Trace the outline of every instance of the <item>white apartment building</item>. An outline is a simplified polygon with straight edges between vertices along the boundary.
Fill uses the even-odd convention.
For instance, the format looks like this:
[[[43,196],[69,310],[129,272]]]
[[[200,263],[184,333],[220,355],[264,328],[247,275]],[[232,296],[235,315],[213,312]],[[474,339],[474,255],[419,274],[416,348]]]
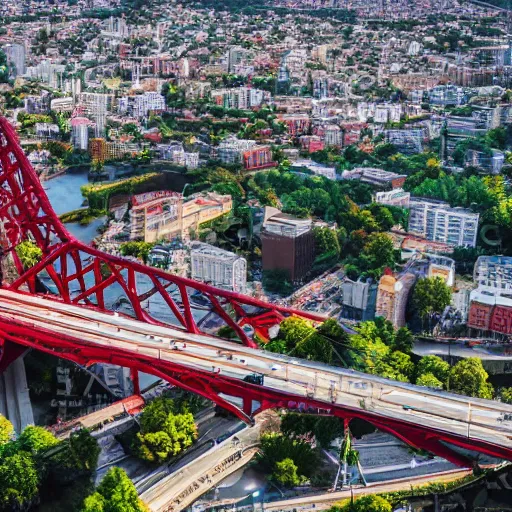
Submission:
[[[389,191],[384,191],[375,193],[374,199],[376,203],[406,208],[409,208],[410,198],[410,193],[405,191],[401,188],[397,188]]]
[[[11,67],[11,72],[10,74],[11,78],[16,78],[17,76],[25,74],[26,70],[26,57],[25,46],[21,44],[14,43],[3,46],[3,50]]]
[[[375,123],[384,124],[388,122],[399,122],[402,114],[402,105],[400,104],[385,103],[379,104],[375,103],[359,102],[357,106],[357,115],[360,122],[367,122],[369,118],[373,118]]]
[[[172,162],[180,166],[186,167],[190,169],[196,169],[199,165],[199,153],[195,152],[196,153],[185,152],[183,148],[172,151]]]
[[[247,139],[238,139],[234,135],[223,140],[218,146],[217,153],[218,158],[224,163],[241,163],[243,153],[254,147],[256,145],[256,141]]]
[[[213,246],[205,243],[195,242],[191,246],[191,278],[197,280],[202,281],[215,286],[236,292],[245,293],[247,276],[247,263],[245,259],[233,253]]]
[[[164,111],[166,107],[165,102],[165,98],[160,94],[156,92],[147,92],[142,95],[138,95],[134,97],[133,110],[133,116],[139,118],[143,117],[147,117],[150,111]]]
[[[475,247],[477,238],[479,214],[463,208],[451,208],[448,203],[428,199],[414,198],[410,200],[409,232],[417,234],[431,241],[445,243],[454,246],[464,246]]]

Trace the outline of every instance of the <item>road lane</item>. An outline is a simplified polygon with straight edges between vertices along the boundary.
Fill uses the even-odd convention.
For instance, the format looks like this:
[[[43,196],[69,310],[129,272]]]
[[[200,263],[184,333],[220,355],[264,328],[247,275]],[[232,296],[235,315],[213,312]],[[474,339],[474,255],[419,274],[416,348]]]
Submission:
[[[497,402],[475,399],[391,381],[378,377],[249,348],[209,336],[188,334],[180,330],[147,324],[138,321],[22,294],[0,290],[0,316],[44,328],[103,346],[121,348],[157,359],[179,364],[191,369],[215,373],[220,371],[222,376],[241,379],[250,374],[259,373],[265,376],[264,387],[300,397],[308,397],[324,403],[327,409],[334,404],[374,413],[382,417],[395,419],[512,448],[512,406]]]

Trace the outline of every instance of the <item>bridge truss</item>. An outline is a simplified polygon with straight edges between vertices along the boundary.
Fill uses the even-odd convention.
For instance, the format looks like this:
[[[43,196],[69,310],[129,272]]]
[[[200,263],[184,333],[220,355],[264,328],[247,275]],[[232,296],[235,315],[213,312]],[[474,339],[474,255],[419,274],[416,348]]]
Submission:
[[[276,324],[289,315],[297,315],[316,321],[323,321],[319,316],[278,306],[183,278],[125,259],[109,255],[82,243],[69,234],[56,215],[35,173],[20,147],[15,132],[5,119],[0,118],[0,222],[5,235],[2,246],[4,253],[11,254],[20,277],[4,288],[26,295],[37,295],[51,300],[109,313],[114,309],[135,319],[149,324],[179,328],[185,333],[207,334],[204,325],[195,319],[191,303],[198,294],[217,319],[233,329],[242,343],[251,348],[258,347],[242,328],[245,323],[257,328]],[[204,396],[249,423],[257,412],[271,408],[282,408],[335,416],[348,423],[351,419],[360,418],[418,448],[428,450],[460,466],[471,466],[473,462],[465,452],[474,450],[495,457],[512,460],[512,449],[489,442],[428,428],[405,421],[380,417],[372,412],[309,399],[225,376],[189,368],[171,361],[115,347],[107,347],[91,343],[8,317],[0,315],[0,373],[29,347],[87,366],[97,363],[115,364],[157,376],[183,389]],[[33,241],[42,251],[42,260],[29,270],[25,269],[16,251],[17,245],[26,240]],[[124,299],[113,304],[107,292],[112,289]],[[147,306],[149,299],[157,300],[160,307],[156,313]],[[225,397],[236,397],[240,407]]]

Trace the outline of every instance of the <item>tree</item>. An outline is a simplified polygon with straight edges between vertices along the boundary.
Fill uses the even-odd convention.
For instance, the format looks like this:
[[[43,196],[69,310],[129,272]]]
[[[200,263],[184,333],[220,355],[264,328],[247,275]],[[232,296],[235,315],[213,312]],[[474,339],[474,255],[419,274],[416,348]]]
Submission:
[[[296,354],[300,357],[311,360],[329,364],[332,362],[333,348],[329,340],[322,336],[316,333],[313,334],[298,342],[296,346]]]
[[[133,483],[122,469],[113,466],[106,474],[97,488],[96,492],[87,498],[84,502],[82,512],[149,512],[147,506],[139,499],[137,491]]]
[[[99,455],[101,450],[97,441],[90,433],[89,429],[82,429],[77,432],[71,433],[68,443],[67,458],[68,456],[68,465],[76,469],[91,472],[96,469]]]
[[[393,351],[386,359],[387,364],[388,364],[398,373],[405,376],[409,380],[410,380],[415,370],[415,366],[411,359],[409,355],[399,351]]]
[[[422,376],[422,375],[431,374],[439,381],[444,385],[446,385],[450,371],[450,365],[445,361],[439,357],[434,355],[430,355],[421,358],[417,366],[417,375]]]
[[[361,260],[364,266],[363,269],[374,275],[374,277],[379,277],[382,273],[385,267],[393,268],[395,264],[395,255],[393,242],[390,236],[384,233],[371,233],[368,238],[363,248],[361,256]]]
[[[504,388],[500,390],[500,397],[501,401],[508,404],[512,404],[512,387],[507,387],[509,388]]]
[[[142,413],[140,420],[141,430],[137,435],[133,448],[140,458],[153,462],[161,462],[191,446],[197,437],[197,430],[193,416],[184,405],[177,406],[173,400],[163,397],[159,397],[149,404]]]
[[[126,242],[120,245],[120,251],[123,256],[132,256],[142,260],[146,263],[150,252],[154,245],[154,244],[147,242],[141,242],[133,241],[131,242]]]
[[[320,227],[315,227],[313,231],[315,240],[315,252],[317,256],[321,256],[330,253],[338,257],[340,253],[340,247],[338,239],[335,231],[327,227],[324,228]]]
[[[297,473],[298,467],[294,463],[294,461],[290,458],[286,458],[281,461],[276,463],[275,468],[272,474],[271,478],[279,483],[284,486],[289,487],[294,487],[300,485],[304,481],[304,477],[302,477]]]
[[[5,444],[13,440],[15,434],[13,425],[9,420],[2,415],[0,415],[0,445]]]
[[[434,315],[442,313],[446,307],[451,303],[451,290],[441,277],[434,277],[430,278],[426,277],[418,280],[415,286],[413,294],[413,302],[419,314],[422,319],[428,318],[430,327],[431,321]]]
[[[334,440],[344,435],[343,423],[336,417],[320,416],[303,413],[295,413],[287,412],[281,419],[281,432],[289,436],[303,436],[314,435],[315,439],[323,448],[328,449]]]
[[[407,354],[411,352],[414,345],[414,338],[410,330],[406,327],[400,327],[397,331],[395,335],[395,339],[393,345],[394,349],[403,352]]]
[[[484,398],[488,399],[492,399],[493,393],[493,385],[487,382],[488,375],[483,367],[482,362],[479,358],[468,358],[458,362],[455,366],[452,367],[449,375],[449,379],[450,390],[467,396]]]
[[[261,435],[261,453],[259,456],[260,462],[264,469],[270,474],[274,472],[277,464],[287,458],[291,459],[296,466],[298,474],[309,478],[315,469],[317,460],[317,455],[313,448],[312,443],[307,441],[304,437],[298,438],[277,433],[270,433]]]
[[[42,427],[28,425],[19,436],[17,441],[20,449],[33,454],[37,454],[43,452],[56,445],[60,442],[51,432]]]
[[[30,241],[24,241],[19,244],[16,248],[16,253],[25,269],[28,269],[36,265],[41,260],[42,256],[42,251],[34,242]]]
[[[36,499],[38,492],[38,476],[32,456],[25,452],[19,452],[11,456],[0,458],[0,509],[5,510],[27,510],[31,503]]]
[[[94,493],[87,497],[84,501],[84,503],[82,508],[82,512],[106,512],[106,501],[104,497],[98,492],[94,492]]]
[[[416,382],[416,385],[428,387],[438,389],[443,389],[443,382],[442,382],[438,379],[431,373],[426,373],[419,376]]]
[[[370,495],[357,498],[354,502],[350,502],[340,507],[336,506],[331,508],[328,512],[392,512],[393,508],[389,501],[379,496],[373,495]]]
[[[278,338],[284,340],[288,349],[291,350],[300,343],[304,341],[315,334],[315,330],[312,326],[310,322],[301,318],[293,316],[290,316],[282,321],[280,325],[280,329],[278,334]]]

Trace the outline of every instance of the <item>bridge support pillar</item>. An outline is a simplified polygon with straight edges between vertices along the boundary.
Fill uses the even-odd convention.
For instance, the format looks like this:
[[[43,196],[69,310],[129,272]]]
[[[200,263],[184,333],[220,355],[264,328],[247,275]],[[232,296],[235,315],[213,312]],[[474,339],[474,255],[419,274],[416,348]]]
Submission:
[[[4,373],[10,365],[27,351],[27,347],[13,343],[7,340],[0,340],[0,374]]]
[[[138,395],[140,395],[140,390],[139,373],[137,369],[131,368],[131,378],[133,385],[133,394]]]
[[[252,399],[248,397],[244,397],[243,400],[243,411],[247,416],[251,416],[252,414],[252,403],[253,403]]]

